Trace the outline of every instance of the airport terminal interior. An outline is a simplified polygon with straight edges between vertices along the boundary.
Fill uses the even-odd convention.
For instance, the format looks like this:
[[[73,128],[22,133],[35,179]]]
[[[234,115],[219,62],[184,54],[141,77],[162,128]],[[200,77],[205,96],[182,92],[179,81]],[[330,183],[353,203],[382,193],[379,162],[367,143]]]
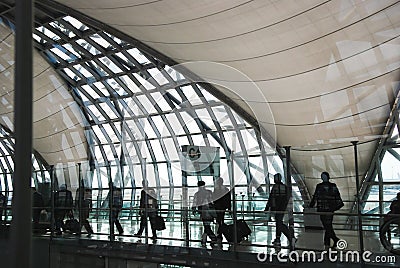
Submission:
[[[400,267],[400,1],[392,0],[137,0],[35,0],[0,0],[0,263],[0,267],[112,267],[275,267]],[[317,185],[328,180],[336,185],[342,204],[331,211],[322,209]],[[283,199],[275,198],[277,189],[285,189]],[[223,198],[228,199],[226,207],[217,207]],[[277,200],[284,200],[284,206],[276,210]]]

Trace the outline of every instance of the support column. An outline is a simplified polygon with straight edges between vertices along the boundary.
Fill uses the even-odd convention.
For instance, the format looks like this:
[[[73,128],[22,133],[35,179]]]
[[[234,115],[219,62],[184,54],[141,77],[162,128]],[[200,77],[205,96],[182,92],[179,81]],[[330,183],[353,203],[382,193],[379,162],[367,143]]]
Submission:
[[[14,190],[12,209],[13,221],[12,221],[11,246],[12,252],[11,259],[12,267],[31,267],[31,239],[32,223],[31,216],[32,212],[31,189],[32,161],[31,163],[32,141],[32,98],[33,94],[32,90],[33,86],[33,43],[32,39],[33,19],[33,0],[18,0],[16,4],[15,12],[16,16],[15,66],[15,78],[14,115],[15,149],[15,163],[13,180]]]

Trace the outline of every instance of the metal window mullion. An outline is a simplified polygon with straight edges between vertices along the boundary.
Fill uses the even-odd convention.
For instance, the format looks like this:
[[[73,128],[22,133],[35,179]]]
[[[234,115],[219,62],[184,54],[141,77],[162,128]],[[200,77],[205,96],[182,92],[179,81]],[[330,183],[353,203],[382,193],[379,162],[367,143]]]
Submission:
[[[118,156],[118,155],[115,149],[114,143],[111,140],[111,139],[108,134],[106,130],[104,129],[103,124],[99,124],[101,125],[98,125],[100,129],[107,141],[108,143],[106,144],[111,146],[110,147],[112,151],[114,159],[119,157]]]
[[[104,95],[103,92],[102,92],[92,83],[86,85],[88,86],[93,90],[100,96],[100,98],[104,98],[107,99],[107,96]],[[82,86],[78,86],[81,90],[82,91],[86,92],[85,96],[90,96],[89,100],[93,100],[91,102],[94,104],[99,102],[99,98],[96,98],[96,99],[91,96]]]
[[[200,89],[198,88],[197,84],[193,83],[192,86],[196,94],[197,94],[201,101],[204,105],[210,116],[215,125],[221,142],[221,146],[225,151],[225,155],[229,155],[231,152],[231,150],[226,142],[225,137],[224,137],[222,128],[219,121],[217,120],[216,116],[208,102],[206,104],[206,100]]]
[[[55,20],[48,23],[41,25],[57,35],[63,42],[59,42],[57,43],[61,46],[64,45],[68,43],[72,40],[77,39],[74,37],[70,37],[68,36],[63,32],[57,28],[53,26],[50,24],[51,22],[55,23],[59,23],[61,21],[59,20]]]
[[[65,74],[69,79],[67,80],[71,80],[73,81],[72,85],[76,85],[74,84],[80,82],[82,83],[82,81],[86,84],[88,83],[87,78],[77,69],[73,66],[78,66],[82,68],[84,68],[84,66],[83,66],[78,63],[75,64],[69,68],[66,69],[68,69],[72,72],[79,78],[80,78],[79,80],[75,80],[71,78],[66,74]],[[63,71],[62,69],[58,69],[56,68],[57,71]]]
[[[101,30],[97,33],[105,40],[117,50],[120,51],[124,48],[123,47],[112,39],[109,35],[105,34],[105,32]],[[122,39],[121,41],[124,43],[124,42]]]
[[[387,151],[392,155],[399,161],[400,161],[400,154],[396,152],[396,151],[391,148],[387,149]]]
[[[187,136],[189,143],[189,145],[194,145],[193,140],[189,131],[183,120],[182,115],[181,117],[180,113],[177,108],[179,108],[180,102],[176,99],[170,94],[169,95],[167,91],[164,95],[168,97],[166,99],[167,103],[171,106],[172,111],[176,116],[184,131],[186,136]],[[175,106],[179,105],[178,106],[178,107]],[[180,152],[180,151],[181,150],[177,151]]]
[[[121,72],[117,73],[116,73],[113,71],[107,66],[102,62],[101,62],[100,58],[94,58],[89,62],[93,62],[95,63],[108,74],[106,76],[108,77],[112,75],[115,75],[120,76]],[[107,59],[109,59],[108,56]],[[122,72],[124,71],[122,70],[121,70]]]
[[[45,42],[38,43],[46,50],[47,50],[53,47],[55,42],[56,41],[52,39],[42,32],[37,29],[36,29],[32,32],[35,34],[39,36],[40,38],[45,40],[47,42],[43,43]],[[37,43],[36,41],[35,43]]]
[[[197,116],[196,109],[195,110],[180,87],[177,87],[176,90],[179,95],[182,99],[183,103],[181,103],[181,106],[184,102],[185,104],[185,112],[189,114],[195,121],[199,128],[203,137],[206,146],[210,146],[210,142],[209,142],[207,134],[205,132],[205,128],[209,127]]]
[[[76,64],[78,65],[82,68],[83,68],[91,74],[94,78],[96,82],[99,81],[100,78],[108,77],[109,74],[104,74],[100,72],[104,71],[102,70],[93,64],[96,63],[94,60],[90,60],[92,61],[87,61],[82,63]],[[87,77],[83,75],[83,72],[82,75],[87,80],[89,80],[88,84],[89,83],[91,82],[90,79],[92,79],[91,77]]]
[[[92,149],[93,147],[93,154],[95,158],[95,161],[99,162],[95,156],[95,147],[98,146],[102,155],[104,161],[107,162],[108,160],[107,155],[105,153],[104,149],[97,136],[94,132],[93,130],[88,130],[92,132],[91,135],[92,138],[94,139],[95,143],[94,142]]]

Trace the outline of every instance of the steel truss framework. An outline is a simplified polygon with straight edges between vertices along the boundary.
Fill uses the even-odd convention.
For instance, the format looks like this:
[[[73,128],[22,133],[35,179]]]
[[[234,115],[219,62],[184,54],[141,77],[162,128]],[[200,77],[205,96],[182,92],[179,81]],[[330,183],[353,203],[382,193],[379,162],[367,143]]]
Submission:
[[[0,180],[0,191],[8,200],[12,199],[13,186],[14,160],[14,156],[15,140],[10,130],[9,130],[3,126],[0,126],[0,169],[1,173]],[[50,175],[47,169],[47,165],[46,163],[37,152],[33,152],[32,157],[32,186],[38,187],[40,184],[44,183],[49,182]]]
[[[261,136],[260,131],[250,124],[231,108],[204,89],[209,86],[192,82],[186,77],[169,66],[142,44],[127,42],[91,24],[91,19],[85,17],[75,18],[59,10],[55,10],[36,2],[34,39],[35,46],[43,56],[69,84],[71,94],[80,107],[85,118],[85,128],[90,154],[88,163],[82,163],[82,175],[93,189],[97,189],[97,204],[99,208],[104,199],[110,178],[124,189],[124,199],[127,207],[132,207],[135,201],[136,189],[141,187],[142,178],[147,178],[151,186],[157,186],[160,190],[159,197],[168,196],[169,208],[173,209],[174,196],[180,196],[182,183],[179,153],[182,145],[199,145],[221,147],[221,174],[239,186],[236,190],[238,194],[247,196],[249,200],[268,192],[271,174],[283,171],[282,160]],[[301,201],[307,191],[302,182],[294,175],[296,183],[293,187],[296,200]],[[13,30],[12,6],[7,6],[2,13],[6,24]],[[234,174],[228,174],[228,159],[233,152]],[[55,166],[56,175],[64,173],[64,163]],[[301,202],[295,203],[295,210],[300,210]],[[72,187],[79,182],[67,181]]]
[[[384,214],[388,212],[391,201],[396,200],[396,195],[400,190],[400,140],[399,136],[400,130],[400,126],[399,115],[400,111],[399,96],[397,96],[386,128],[384,133],[384,137],[381,142],[372,162],[369,172],[361,188],[361,193],[363,204],[363,213]]]

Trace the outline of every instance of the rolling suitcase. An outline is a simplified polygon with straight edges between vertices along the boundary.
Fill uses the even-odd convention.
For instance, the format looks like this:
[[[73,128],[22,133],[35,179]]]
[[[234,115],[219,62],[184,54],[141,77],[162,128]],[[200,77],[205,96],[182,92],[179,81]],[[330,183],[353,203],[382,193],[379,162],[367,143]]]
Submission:
[[[80,225],[77,219],[71,218],[73,219],[70,219],[66,220],[65,225],[64,225],[66,230],[70,231],[72,233],[79,233],[80,231]]]
[[[237,242],[240,243],[244,238],[249,236],[251,233],[251,231],[247,224],[244,220],[237,220],[236,224],[237,230]],[[224,235],[228,242],[234,242],[234,224],[223,224],[218,228],[220,228],[220,232]]]

